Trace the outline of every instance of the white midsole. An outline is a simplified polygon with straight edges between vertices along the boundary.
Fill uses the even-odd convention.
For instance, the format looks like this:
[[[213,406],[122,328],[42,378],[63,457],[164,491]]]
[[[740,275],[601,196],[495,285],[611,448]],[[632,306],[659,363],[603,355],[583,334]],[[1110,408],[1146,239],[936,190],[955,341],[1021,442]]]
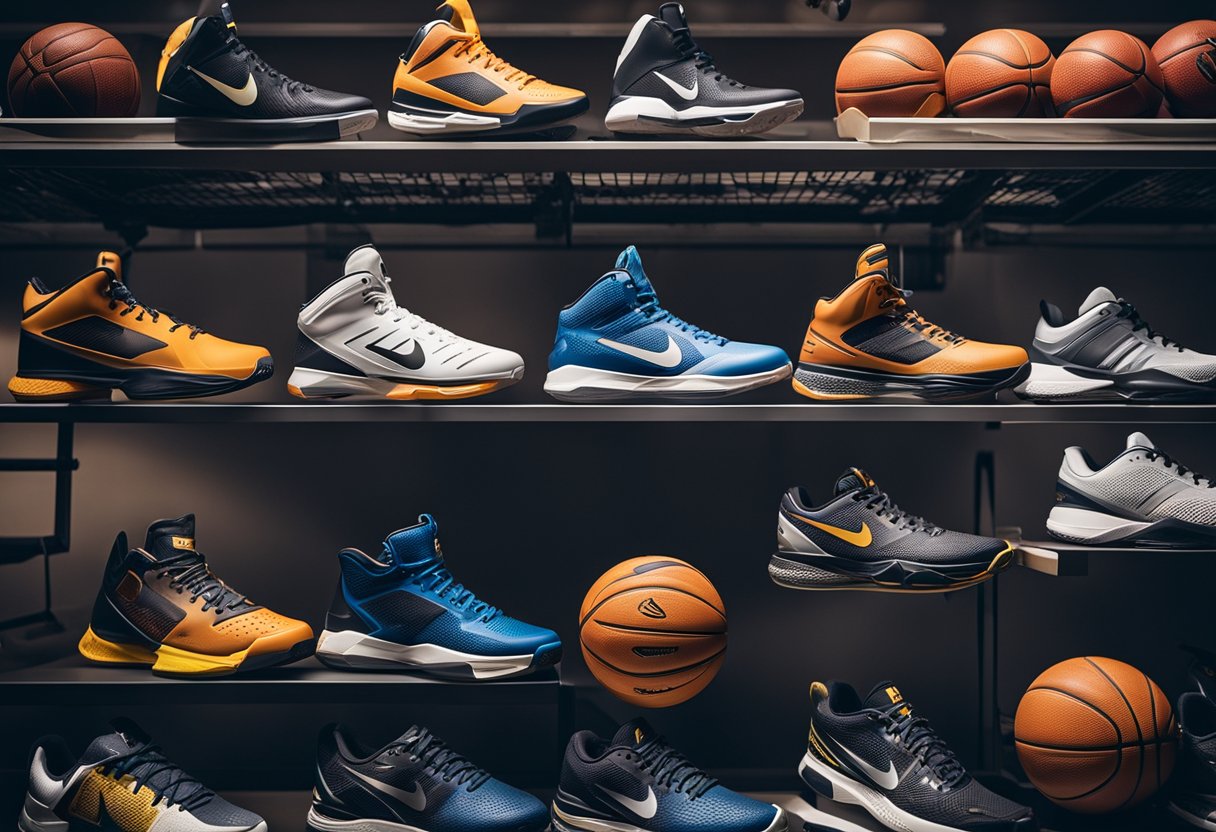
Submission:
[[[466,113],[445,113],[437,110],[434,115],[424,115],[412,113],[401,113],[390,110],[387,115],[388,124],[396,129],[415,134],[430,134],[446,132],[469,132],[498,129],[501,125],[501,119],[491,116],[482,116]]]
[[[1016,393],[1033,398],[1066,398],[1113,387],[1115,383],[1108,379],[1096,379],[1080,376],[1063,367],[1047,364],[1033,363],[1030,375],[1027,380],[1015,388]]]
[[[379,639],[366,634],[350,631],[334,631],[324,630],[319,638],[316,653],[330,663],[355,668],[430,668],[467,666],[476,679],[494,678],[519,673],[530,668],[534,658],[533,654],[491,657],[465,653],[432,644],[406,645]]]
[[[440,387],[455,387],[504,380],[516,380],[523,377],[523,366],[514,370],[490,375],[482,374],[469,379],[435,379],[423,378],[392,380],[363,376],[354,376],[299,367],[294,369],[287,383],[308,396],[319,397],[366,394],[385,396],[403,384]]]
[[[1152,522],[1135,521],[1087,509],[1062,506],[1056,506],[1051,509],[1046,525],[1049,531],[1068,538],[1082,540],[1089,543],[1103,543],[1122,538],[1151,526]]]
[[[341,820],[333,819],[318,813],[311,806],[307,816],[307,823],[309,827],[324,832],[428,832],[422,828],[409,825],[382,820],[369,818],[352,820]]]
[[[564,812],[554,803],[551,807],[555,819],[562,825],[585,832],[651,832],[651,830],[628,823],[573,816]],[[772,832],[787,823],[785,810],[771,803],[777,811],[772,822],[763,832]]]
[[[751,106],[741,106],[719,107],[703,105],[677,110],[661,99],[641,96],[621,97],[610,108],[605,119],[605,126],[611,130],[631,127],[644,118],[683,121],[717,117],[726,118],[752,115],[797,104],[802,99],[792,99]]]
[[[792,371],[789,364],[783,367],[762,373],[734,376],[718,376],[698,374],[689,374],[665,377],[636,375],[572,365],[561,367],[548,373],[544,386],[546,392],[572,392],[585,389],[627,392],[675,392],[720,393],[737,392],[772,383],[788,377]]]

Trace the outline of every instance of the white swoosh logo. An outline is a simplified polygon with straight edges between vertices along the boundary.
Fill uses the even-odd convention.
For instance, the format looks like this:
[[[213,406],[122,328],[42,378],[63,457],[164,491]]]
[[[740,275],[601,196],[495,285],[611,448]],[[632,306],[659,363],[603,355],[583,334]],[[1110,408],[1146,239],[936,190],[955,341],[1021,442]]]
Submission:
[[[654,817],[657,812],[657,798],[652,787],[647,786],[647,796],[643,801],[635,800],[601,786],[596,786],[602,791],[641,818],[650,819]]]
[[[257,100],[258,91],[253,77],[250,73],[245,86],[239,89],[219,81],[192,67],[187,67],[190,71],[235,103],[239,106],[250,106]]]
[[[598,339],[598,343],[620,352],[665,368],[671,368],[677,366],[682,360],[682,352],[672,337],[668,334],[668,344],[666,349],[662,351],[654,351],[602,338]]]
[[[344,766],[350,774],[374,789],[395,798],[417,812],[425,809],[427,803],[426,796],[419,784],[415,783],[413,792],[408,792],[388,785],[382,782],[366,776],[348,767]]]
[[[889,770],[883,771],[877,769],[859,757],[841,744],[835,742],[836,746],[851,758],[874,783],[886,790],[892,790],[898,786],[900,781],[894,762],[889,761]]]
[[[670,79],[656,70],[653,74],[665,83],[678,95],[683,99],[687,101],[691,101],[697,97],[699,89],[699,82],[695,78],[691,88],[686,87]]]

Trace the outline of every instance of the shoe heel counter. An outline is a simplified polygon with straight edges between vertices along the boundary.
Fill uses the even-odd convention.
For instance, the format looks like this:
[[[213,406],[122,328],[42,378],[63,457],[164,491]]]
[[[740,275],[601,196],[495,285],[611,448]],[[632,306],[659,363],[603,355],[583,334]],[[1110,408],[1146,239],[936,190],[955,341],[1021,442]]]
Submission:
[[[334,595],[325,617],[325,630],[331,632],[353,631],[363,633],[371,633],[371,628],[355,610],[350,606],[346,594],[344,577],[340,577],[336,585]]]
[[[175,68],[181,64],[173,60],[181,49],[193,29],[196,20],[194,16],[183,22],[172,32],[163,49],[158,64],[156,79],[156,88],[158,92],[162,89],[166,76],[172,77],[168,67],[173,63]]]

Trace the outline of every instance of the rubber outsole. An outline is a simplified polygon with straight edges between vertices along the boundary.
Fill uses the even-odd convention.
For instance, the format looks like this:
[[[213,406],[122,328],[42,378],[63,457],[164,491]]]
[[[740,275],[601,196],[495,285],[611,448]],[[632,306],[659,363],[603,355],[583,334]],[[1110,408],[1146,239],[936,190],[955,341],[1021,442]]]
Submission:
[[[374,109],[359,110],[306,117],[275,119],[249,119],[192,115],[190,105],[161,95],[158,104],[158,115],[175,117],[175,142],[182,143],[255,142],[262,143],[332,141],[359,134],[375,127],[379,120],[379,112]]]
[[[1017,386],[1031,374],[1031,366],[1028,362],[1017,367],[966,375],[929,374],[923,375],[906,375],[804,363],[799,364],[792,383],[796,392],[817,401],[853,401],[886,398],[910,398],[941,402],[948,401],[961,401],[991,396],[1003,389]]]
[[[333,400],[354,397],[384,398],[394,401],[434,401],[455,400],[485,395],[516,384],[523,378],[524,369],[521,365],[508,377],[451,384],[432,384],[347,375],[301,367],[297,367],[288,381],[288,391],[295,397],[310,400]]]
[[[531,133],[543,131],[564,124],[586,112],[590,106],[587,98],[546,105],[524,105],[518,112],[511,114],[492,114],[457,108],[442,102],[436,102],[402,90],[397,90],[387,115],[388,124],[397,130],[419,136],[448,137],[494,133]]]
[[[717,108],[723,111],[715,114],[712,107],[693,107],[697,115],[691,118],[657,99],[643,99],[624,97],[613,102],[605,119],[605,127],[615,133],[626,135],[694,135],[708,137],[736,137],[762,134],[799,117],[805,108],[802,99],[776,102],[751,109],[740,107]]]
[[[1145,370],[1133,373],[1116,373],[1098,369],[1033,362],[1030,376],[1015,388],[1015,392],[1020,398],[1044,404],[1057,403],[1095,403],[1127,401],[1149,403],[1208,403],[1216,401],[1216,385],[1193,383],[1158,370]]]
[[[703,401],[724,398],[769,385],[788,378],[791,372],[790,364],[773,370],[742,376],[711,376],[690,374],[681,376],[643,376],[569,365],[550,371],[544,386],[545,392],[559,401],[574,403],[588,403],[624,401]]]
[[[159,675],[194,678],[223,676],[252,671],[299,661],[313,654],[317,639],[311,638],[298,642],[285,651],[262,653],[257,651],[257,641],[244,650],[228,655],[204,654],[164,645],[149,647],[141,645],[112,642],[97,635],[90,626],[78,644],[79,653],[86,658],[97,663],[133,667],[150,667],[153,672]]]
[[[806,555],[794,552],[777,551],[770,559],[768,570],[773,583],[786,588],[816,591],[845,590],[922,594],[954,592],[981,584],[1013,564],[1015,548],[1010,544],[987,563],[929,564],[893,559],[872,564],[868,573],[849,568],[855,565],[847,560],[826,555],[814,555],[820,565],[812,565],[793,558]]]
[[[325,630],[321,635],[315,655],[320,662],[334,669],[364,671],[410,672],[441,678],[465,681],[497,680],[525,675],[557,664],[563,655],[560,641],[539,646],[534,651],[514,656],[483,656],[468,654],[431,644],[407,645],[386,641],[358,632]]]
[[[98,365],[95,371],[80,369],[70,373],[58,374],[55,370],[39,371],[38,376],[20,371],[9,382],[8,389],[18,402],[47,402],[110,399],[112,390],[120,390],[131,400],[156,400],[194,398],[220,395],[242,389],[270,378],[274,372],[273,358],[266,357],[259,360],[250,374],[244,378],[183,373],[153,368],[123,370]]]

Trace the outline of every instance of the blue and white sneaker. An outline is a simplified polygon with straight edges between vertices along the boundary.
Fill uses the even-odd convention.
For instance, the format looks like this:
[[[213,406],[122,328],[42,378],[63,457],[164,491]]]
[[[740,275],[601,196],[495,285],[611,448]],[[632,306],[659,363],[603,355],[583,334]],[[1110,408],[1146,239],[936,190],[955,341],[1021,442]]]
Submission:
[[[559,786],[550,811],[556,832],[786,832],[789,823],[783,809],[728,790],[656,735],[645,720],[638,719],[622,724],[611,740],[605,740],[586,730],[572,735],[564,756]]]
[[[306,825],[311,832],[506,832],[543,832],[550,821],[544,804],[534,796],[498,780],[450,748],[423,727],[412,727],[400,738],[379,749],[363,747],[339,726],[331,725],[322,730],[318,743],[315,789]]]
[[[390,534],[377,558],[356,549],[345,549],[338,554],[342,574],[316,650],[317,657],[328,666],[340,669],[412,670],[455,679],[495,679],[524,673],[558,663],[562,647],[557,633],[516,620],[480,599],[453,578],[445,565],[434,518],[422,514],[419,524]]]
[[[554,347],[550,355],[545,391],[559,400],[577,402],[654,398],[685,399],[724,397],[776,382],[791,376],[789,356],[779,347],[730,341],[684,321],[664,309],[644,271],[637,250],[631,245],[617,259],[615,270],[604,275],[575,302],[560,312]]]

